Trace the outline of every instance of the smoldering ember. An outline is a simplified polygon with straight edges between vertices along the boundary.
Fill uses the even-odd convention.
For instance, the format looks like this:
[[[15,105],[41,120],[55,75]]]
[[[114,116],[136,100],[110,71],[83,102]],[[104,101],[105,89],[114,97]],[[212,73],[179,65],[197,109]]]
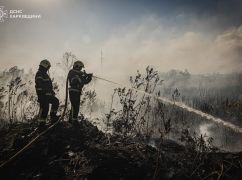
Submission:
[[[21,1],[14,0],[0,3],[0,14],[9,14],[0,18],[0,52],[1,56],[0,87],[0,179],[34,179],[39,180],[54,179],[133,179],[171,180],[190,179],[238,179],[242,179],[242,91],[242,2],[238,0],[202,1],[157,0],[151,1],[111,1],[107,0],[79,1]],[[31,21],[8,21],[8,18],[19,19],[40,19]]]

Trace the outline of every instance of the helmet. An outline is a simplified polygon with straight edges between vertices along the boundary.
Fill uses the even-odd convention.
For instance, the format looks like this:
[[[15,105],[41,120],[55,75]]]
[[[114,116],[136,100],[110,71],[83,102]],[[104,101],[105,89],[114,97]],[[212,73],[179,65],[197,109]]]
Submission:
[[[84,66],[83,62],[79,61],[76,61],[73,66],[73,69],[79,69],[84,68]]]
[[[40,62],[40,66],[45,67],[43,68],[49,69],[51,66],[50,62],[46,59],[45,59]]]

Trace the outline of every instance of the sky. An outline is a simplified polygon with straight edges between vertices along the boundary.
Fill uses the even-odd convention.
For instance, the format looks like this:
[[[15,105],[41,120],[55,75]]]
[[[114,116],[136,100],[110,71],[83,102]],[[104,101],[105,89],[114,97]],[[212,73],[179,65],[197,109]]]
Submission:
[[[12,19],[6,18],[4,22],[0,22],[0,52],[1,70],[8,69],[15,65],[27,69],[36,69],[40,61],[45,58],[51,61],[53,70],[57,68],[56,64],[61,61],[64,52],[71,52],[84,62],[87,71],[115,80],[125,78],[139,70],[144,70],[149,65],[162,72],[173,69],[186,70],[194,74],[242,72],[242,0],[151,0],[72,0],[2,0],[0,4],[6,10],[21,9],[24,14],[41,14],[41,19]],[[101,49],[103,54],[103,63],[101,66]]]

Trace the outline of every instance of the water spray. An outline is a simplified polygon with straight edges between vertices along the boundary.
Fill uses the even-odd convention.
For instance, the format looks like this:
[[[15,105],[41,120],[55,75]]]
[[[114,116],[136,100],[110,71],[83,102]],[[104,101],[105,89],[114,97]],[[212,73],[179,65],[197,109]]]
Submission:
[[[220,124],[226,127],[231,129],[236,132],[242,133],[242,128],[224,120],[220,118],[215,117],[209,114],[205,113],[201,111],[188,106],[189,105],[183,104],[185,103],[170,100],[167,98],[159,96],[157,96],[154,94],[149,93],[138,89],[137,88],[129,87],[125,85],[119,83],[106,79],[96,76],[92,76],[95,78],[101,80],[117,85],[124,87],[128,87],[126,88],[132,89],[138,92],[154,98],[160,100],[165,103],[174,105],[181,108],[205,118],[208,120],[210,120],[218,124]]]

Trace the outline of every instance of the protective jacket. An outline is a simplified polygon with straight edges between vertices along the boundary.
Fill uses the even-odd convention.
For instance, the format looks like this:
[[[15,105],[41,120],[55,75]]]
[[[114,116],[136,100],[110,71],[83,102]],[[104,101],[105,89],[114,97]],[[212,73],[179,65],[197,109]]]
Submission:
[[[47,73],[47,69],[41,66],[40,66],[36,74],[35,79],[35,85],[36,91],[38,96],[45,95],[53,95],[55,94],[53,90],[53,87],[52,82],[48,74]]]
[[[71,69],[68,74],[68,78],[70,86],[69,91],[72,92],[70,91],[76,92],[80,92],[81,94],[82,90],[82,89],[84,85],[89,83],[92,79],[92,74],[87,74],[84,72],[73,69]]]

